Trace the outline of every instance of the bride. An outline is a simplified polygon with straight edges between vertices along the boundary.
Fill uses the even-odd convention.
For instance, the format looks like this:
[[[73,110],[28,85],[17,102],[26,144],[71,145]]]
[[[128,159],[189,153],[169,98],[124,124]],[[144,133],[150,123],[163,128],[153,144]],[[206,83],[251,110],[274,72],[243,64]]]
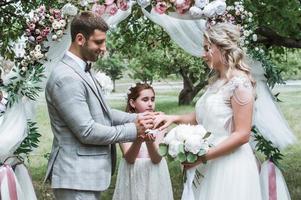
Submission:
[[[163,129],[173,123],[202,124],[208,131],[212,132],[215,138],[213,142],[214,146],[208,150],[204,156],[198,158],[196,162],[192,164],[184,163],[184,168],[188,169],[202,164],[202,175],[204,176],[200,181],[195,193],[196,199],[219,200],[225,199],[238,200],[262,200],[261,194],[259,174],[255,158],[251,148],[248,142],[250,137],[251,131],[253,108],[255,96],[255,83],[250,73],[250,68],[246,65],[243,50],[239,47],[240,31],[237,26],[225,23],[221,23],[210,27],[204,32],[204,53],[202,57],[214,74],[209,81],[209,85],[205,93],[197,102],[195,112],[183,115],[161,115],[156,118],[155,123],[155,127],[163,121],[165,124],[160,128]]]

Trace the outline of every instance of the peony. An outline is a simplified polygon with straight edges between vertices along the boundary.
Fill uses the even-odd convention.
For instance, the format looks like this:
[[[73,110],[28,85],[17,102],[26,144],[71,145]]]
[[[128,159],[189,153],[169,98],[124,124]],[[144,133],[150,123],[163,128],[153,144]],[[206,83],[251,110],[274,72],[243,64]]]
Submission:
[[[68,16],[75,16],[77,14],[78,10],[78,8],[70,3],[66,3],[68,4],[65,4],[61,10],[62,14]]]
[[[176,131],[175,130],[177,129],[173,128],[175,129],[170,130],[168,134],[164,137],[163,142],[168,145],[174,140],[176,139]]]
[[[224,1],[216,0],[218,1],[214,1],[216,9],[215,11],[217,15],[223,15],[225,13],[226,9],[226,7],[227,7],[225,2]]]
[[[195,6],[199,8],[204,8],[209,2],[209,0],[196,0],[195,2]]]
[[[190,15],[193,17],[198,18],[196,17],[201,17],[203,15],[203,11],[198,7],[194,6],[192,6],[189,10]]]
[[[100,16],[104,14],[106,9],[106,6],[104,5],[94,4],[92,7],[92,12],[93,12]]]
[[[174,140],[169,144],[168,153],[168,154],[174,158],[178,156],[176,155],[178,155],[180,151],[180,147],[182,144],[181,142]]]
[[[160,14],[164,14],[166,11],[168,7],[167,6],[166,2],[161,1],[163,2],[158,2],[155,7],[155,11]]]
[[[201,148],[203,143],[202,136],[198,135],[190,135],[187,139],[184,144],[185,146],[185,151],[192,152],[190,153],[197,154],[200,150]]]

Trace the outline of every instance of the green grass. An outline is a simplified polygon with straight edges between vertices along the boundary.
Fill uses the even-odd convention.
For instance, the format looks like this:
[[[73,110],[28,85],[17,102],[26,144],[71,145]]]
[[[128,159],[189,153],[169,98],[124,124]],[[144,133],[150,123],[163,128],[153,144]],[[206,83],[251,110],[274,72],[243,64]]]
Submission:
[[[52,193],[49,184],[42,184],[46,170],[47,160],[44,156],[44,154],[50,152],[52,141],[52,135],[49,123],[49,119],[45,103],[42,101],[38,103],[37,110],[37,119],[39,126],[40,133],[42,134],[41,141],[38,148],[30,155],[27,165],[28,165],[34,184],[35,189],[39,200],[49,200],[53,199]],[[283,152],[285,156],[281,163],[283,167],[283,173],[287,183],[292,199],[293,200],[299,200],[301,195],[301,143],[299,142],[288,148]],[[281,93],[280,98],[283,102],[279,104],[292,129],[300,141],[301,137],[301,124],[299,120],[301,119],[301,88],[280,89]],[[191,112],[194,110],[194,106],[178,106],[177,101],[177,96],[178,92],[174,91],[169,91],[165,92],[158,92],[157,95],[156,105],[158,111],[162,111],[168,114],[179,114]],[[182,190],[182,173],[180,168],[180,164],[176,162],[169,163],[169,168],[173,185],[174,197],[176,200],[180,198]],[[102,193],[102,199],[106,200],[110,200],[114,191],[114,187],[116,178],[116,173],[112,178],[111,184],[108,190]],[[120,101],[111,101],[110,105],[115,108],[124,110],[124,102]],[[120,151],[118,155],[120,159]]]

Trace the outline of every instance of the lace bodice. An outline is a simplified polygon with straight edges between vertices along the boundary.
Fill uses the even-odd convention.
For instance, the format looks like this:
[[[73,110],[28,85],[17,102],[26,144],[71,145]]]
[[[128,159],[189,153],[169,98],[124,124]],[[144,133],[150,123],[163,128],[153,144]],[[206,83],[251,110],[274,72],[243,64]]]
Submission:
[[[206,129],[214,134],[216,138],[227,136],[232,132],[233,128],[233,112],[231,104],[232,97],[238,104],[243,106],[253,101],[253,88],[250,80],[245,76],[240,76],[235,76],[228,81],[223,80],[219,79],[208,87],[206,91],[201,98],[197,101],[196,108],[196,118],[198,123],[203,125]]]

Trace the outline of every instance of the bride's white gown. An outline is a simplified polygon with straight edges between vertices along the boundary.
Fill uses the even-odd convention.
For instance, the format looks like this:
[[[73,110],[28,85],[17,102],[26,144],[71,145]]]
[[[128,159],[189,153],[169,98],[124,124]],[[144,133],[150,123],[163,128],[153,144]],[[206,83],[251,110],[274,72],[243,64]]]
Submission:
[[[201,164],[199,167],[200,172],[204,177],[199,180],[194,192],[197,200],[261,200],[261,195],[259,174],[255,158],[249,143],[243,145],[229,154],[210,161],[206,164]],[[253,94],[253,88],[248,78],[244,76],[236,76],[227,82],[219,80],[209,86],[206,92],[198,101],[196,105],[196,114],[197,122],[203,125],[206,129],[214,134],[214,139],[213,144],[217,145],[228,137],[231,133],[234,125],[233,122],[233,111],[231,107],[231,98],[234,98],[242,106],[250,102],[250,100]]]

